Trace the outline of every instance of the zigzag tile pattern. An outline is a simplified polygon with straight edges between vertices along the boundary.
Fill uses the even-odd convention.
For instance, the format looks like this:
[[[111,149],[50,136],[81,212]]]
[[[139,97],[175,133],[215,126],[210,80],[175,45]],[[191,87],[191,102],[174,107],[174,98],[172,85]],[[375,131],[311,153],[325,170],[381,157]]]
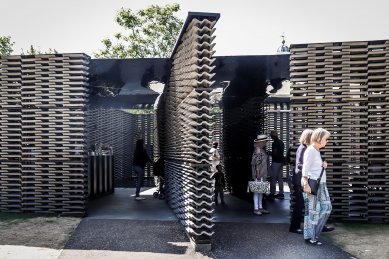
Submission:
[[[86,173],[86,147],[85,114],[87,98],[87,86],[89,57],[83,54],[56,54],[54,55],[19,56],[4,57],[0,59],[0,203],[0,211],[13,212],[31,212],[52,213],[66,215],[83,215],[85,211]]]
[[[161,131],[159,135],[160,147],[165,156],[166,176],[166,191],[169,205],[185,227],[187,232],[196,243],[209,243],[214,232],[212,220],[213,210],[213,196],[209,157],[210,144],[212,135],[212,123],[210,95],[213,83],[212,79],[214,75],[213,70],[215,68],[213,54],[214,26],[216,22],[205,19],[200,20],[193,18],[183,33],[175,52],[172,57],[172,65],[170,79],[164,93],[164,105],[158,109],[157,116]]]
[[[329,144],[325,149],[324,157],[329,161],[328,178],[329,190],[334,200],[332,217],[348,220],[369,221],[389,221],[389,184],[387,180],[389,173],[389,131],[389,40],[375,41],[343,42],[296,45],[292,45],[290,65],[292,84],[293,138],[297,140],[303,129],[321,127],[328,129],[332,134]]]

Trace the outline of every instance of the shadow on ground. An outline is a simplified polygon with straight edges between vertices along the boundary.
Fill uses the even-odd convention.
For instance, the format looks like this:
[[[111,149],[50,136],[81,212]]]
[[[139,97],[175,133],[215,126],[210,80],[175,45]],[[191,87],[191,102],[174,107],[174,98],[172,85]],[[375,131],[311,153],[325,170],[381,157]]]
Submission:
[[[120,220],[84,219],[73,234],[64,249],[83,250],[103,250],[120,251],[143,252],[157,253],[180,254],[185,254],[187,248],[176,244],[188,241],[181,224],[177,221],[166,221],[162,222],[134,220]]]

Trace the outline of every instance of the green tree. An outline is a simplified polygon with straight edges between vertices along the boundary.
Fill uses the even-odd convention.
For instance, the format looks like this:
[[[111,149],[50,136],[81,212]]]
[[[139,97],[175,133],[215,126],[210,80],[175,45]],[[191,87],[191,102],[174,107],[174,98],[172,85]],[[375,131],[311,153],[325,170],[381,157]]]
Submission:
[[[29,51],[28,49],[26,53],[25,54],[23,48],[22,51],[21,55],[30,55],[47,54],[58,54],[58,51],[55,49],[53,49],[49,48],[49,50],[44,52],[39,49],[36,48],[32,45],[30,45]]]
[[[46,54],[58,54],[58,51],[55,49],[53,49],[49,48],[49,50],[43,53]]]
[[[101,41],[104,46],[99,52],[95,53],[95,57],[100,58],[134,58],[157,57],[169,57],[179,34],[183,21],[174,15],[180,8],[179,4],[174,3],[168,4],[162,7],[157,5],[152,5],[135,13],[130,9],[126,9],[122,8],[116,15],[116,22],[125,29],[123,33],[116,33],[113,40],[106,38]]]
[[[0,56],[7,56],[12,54],[13,50],[13,48],[14,42],[11,41],[11,37],[9,36],[0,36]]]

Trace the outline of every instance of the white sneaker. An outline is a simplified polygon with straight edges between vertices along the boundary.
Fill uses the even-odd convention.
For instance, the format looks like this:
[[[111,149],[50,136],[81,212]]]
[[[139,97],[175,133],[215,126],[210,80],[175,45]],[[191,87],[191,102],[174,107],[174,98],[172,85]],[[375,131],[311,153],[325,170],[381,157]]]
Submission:
[[[254,210],[254,214],[258,215],[262,215],[262,213],[258,210]]]
[[[136,199],[134,200],[139,200],[137,201],[141,200],[145,200],[145,198],[139,196],[134,198]]]
[[[269,214],[270,212],[269,211],[262,208],[258,210],[263,214]]]

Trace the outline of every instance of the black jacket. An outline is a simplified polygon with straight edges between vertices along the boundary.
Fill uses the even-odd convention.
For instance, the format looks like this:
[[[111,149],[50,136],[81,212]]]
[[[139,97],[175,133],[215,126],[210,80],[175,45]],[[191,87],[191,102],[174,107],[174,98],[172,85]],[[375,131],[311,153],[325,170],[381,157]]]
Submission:
[[[285,162],[284,151],[284,143],[277,137],[278,138],[274,138],[274,141],[272,145],[272,162],[281,163],[283,164]]]
[[[152,162],[150,158],[147,153],[147,151],[143,148],[141,149],[136,149],[134,153],[133,161],[133,165],[136,166],[140,166],[140,167],[144,168],[147,162]]]
[[[216,172],[212,177],[212,179],[215,179],[215,186],[224,187],[225,187],[225,183],[224,174],[221,172]]]
[[[301,144],[298,148],[296,154],[296,162],[294,174],[294,184],[300,186],[301,184],[302,173],[303,161],[304,154],[307,148],[307,146],[303,144]]]

